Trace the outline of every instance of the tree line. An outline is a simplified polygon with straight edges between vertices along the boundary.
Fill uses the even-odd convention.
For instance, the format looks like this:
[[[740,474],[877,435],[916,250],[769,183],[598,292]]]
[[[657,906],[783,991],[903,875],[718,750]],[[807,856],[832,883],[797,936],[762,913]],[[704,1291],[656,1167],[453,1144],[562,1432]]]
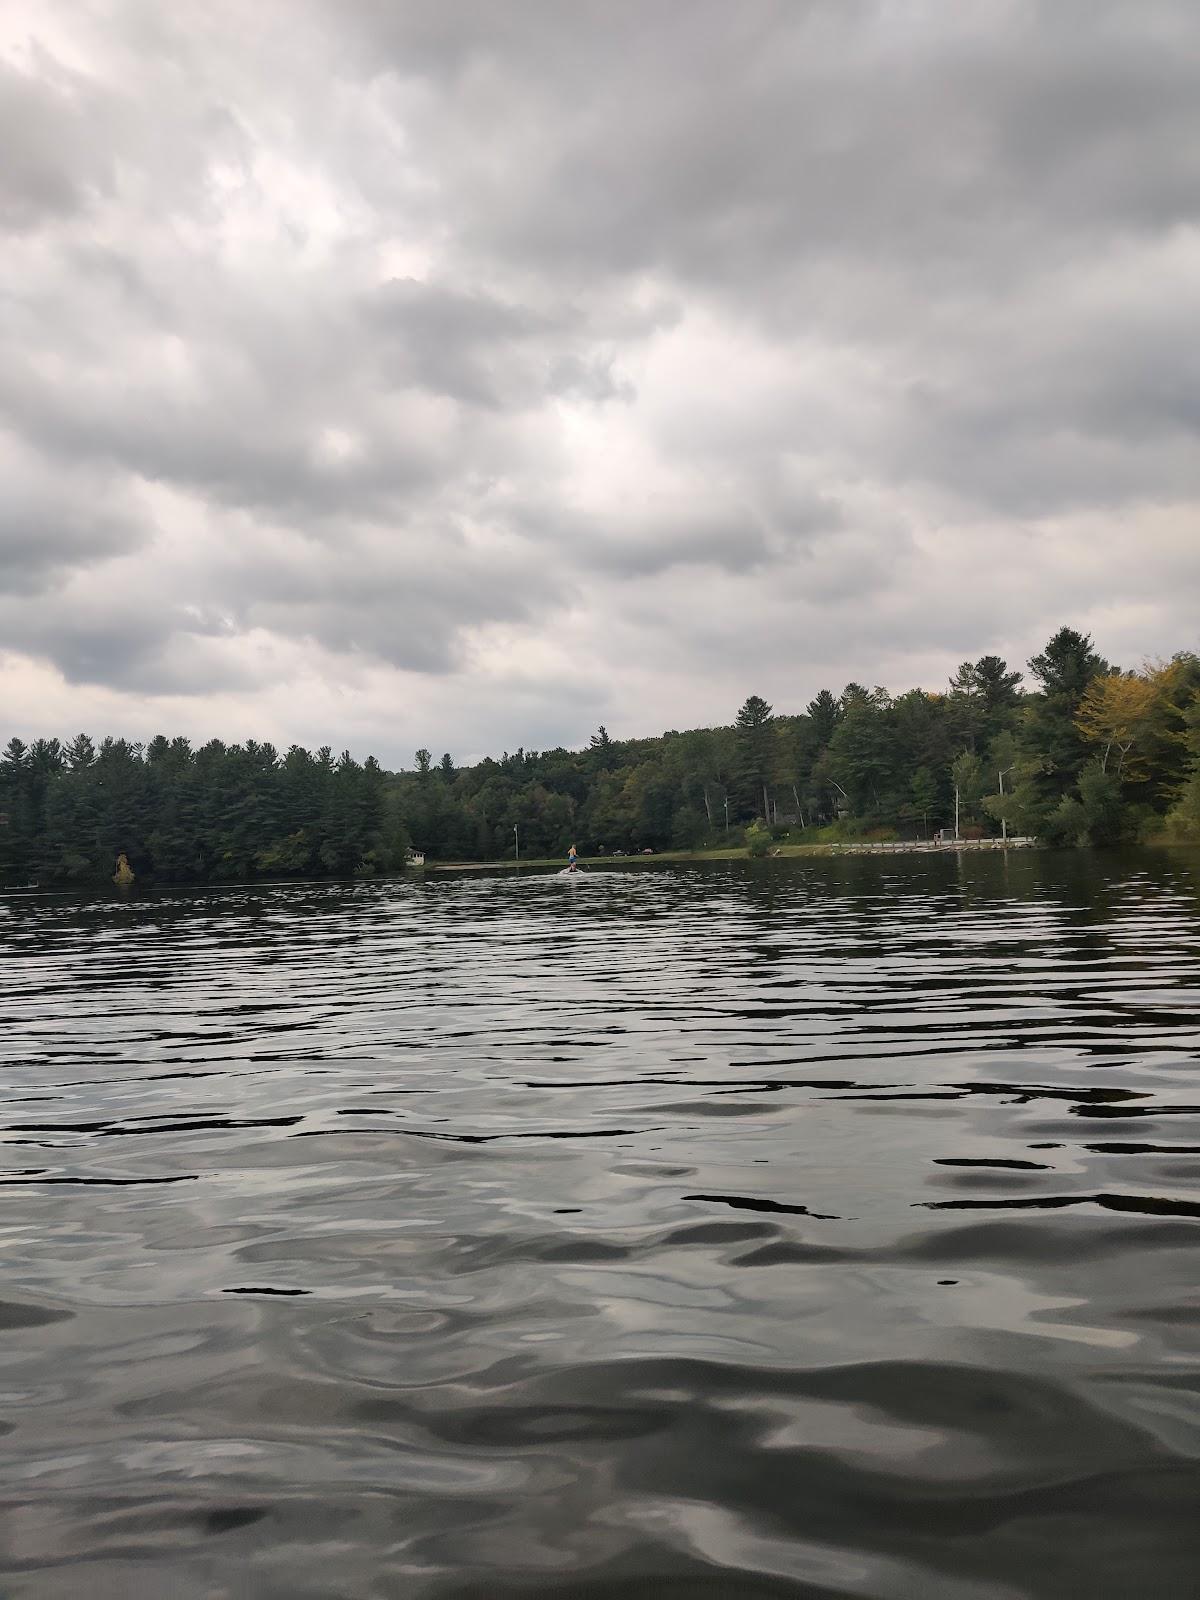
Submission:
[[[1029,682],[993,654],[963,664],[941,691],[912,690],[897,696],[857,683],[820,691],[800,714],[778,714],[752,694],[730,725],[617,741],[601,726],[584,750],[519,751],[460,768],[421,749],[411,770],[387,774],[376,760],[261,744],[193,746],[161,736],[142,746],[120,739],[10,741],[0,760],[0,882],[103,882],[124,852],[136,877],[182,882],[289,876],[376,876],[400,869],[413,846],[435,859],[481,860],[562,855],[573,840],[588,855],[765,841],[924,836],[955,822],[965,835],[1028,834],[1052,844],[1104,846],[1163,837],[1200,838],[1200,657],[1186,653],[1130,671],[1112,667],[1086,636],[1064,626],[1028,664]]]
[[[158,736],[144,746],[111,736],[97,744],[85,733],[65,744],[54,738],[9,742],[0,760],[0,883],[101,883],[113,874],[116,857],[125,854],[135,877],[167,882],[239,881],[258,877],[375,875],[402,867],[409,842],[385,773],[373,756],[360,765],[347,752],[335,759],[327,747],[313,754],[295,745],[282,755],[269,743],[224,744],[216,740],[194,749],[187,739]]]

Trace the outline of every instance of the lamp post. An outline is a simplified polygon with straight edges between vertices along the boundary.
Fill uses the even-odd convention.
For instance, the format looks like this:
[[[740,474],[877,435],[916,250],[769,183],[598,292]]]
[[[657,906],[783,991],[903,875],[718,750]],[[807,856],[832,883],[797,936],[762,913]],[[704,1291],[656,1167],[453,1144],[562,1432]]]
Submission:
[[[519,851],[519,838],[518,825],[514,825],[515,859],[519,863],[520,858]]]
[[[1001,769],[998,774],[999,782],[999,792],[1001,800],[1003,800],[1004,794],[1004,778],[1005,774],[1012,771],[1014,767],[1010,766],[1009,768]],[[1002,809],[1001,819],[1002,825],[1002,840],[1006,845],[1007,839],[1007,821]]]
[[[725,828],[726,834],[728,834],[729,828],[729,800],[727,794],[724,800],[725,822]]]

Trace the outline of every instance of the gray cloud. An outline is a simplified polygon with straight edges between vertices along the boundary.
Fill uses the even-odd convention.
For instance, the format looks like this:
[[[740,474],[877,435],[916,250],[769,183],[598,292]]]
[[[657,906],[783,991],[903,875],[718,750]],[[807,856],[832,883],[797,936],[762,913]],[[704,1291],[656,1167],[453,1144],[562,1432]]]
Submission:
[[[212,694],[228,689],[252,689],[264,682],[264,674],[212,647],[214,629],[183,607],[160,607],[151,597],[114,585],[99,590],[85,585],[67,585],[49,596],[55,612],[51,627],[28,602],[0,595],[0,632],[8,649],[17,649],[36,659],[49,656],[62,677],[71,685],[101,684],[137,696]]]
[[[74,570],[83,570],[146,546],[154,534],[141,510],[116,498],[104,478],[91,474],[53,476],[29,453],[7,447],[0,435],[0,592],[35,597],[53,586],[59,577]]]
[[[540,396],[535,372],[542,345],[552,330],[549,320],[523,308],[505,304],[482,293],[466,293],[405,278],[391,282],[375,293],[364,310],[378,342],[376,349],[389,379],[399,387],[415,385],[466,403],[490,408],[525,403]]]
[[[1194,138],[1194,22],[1183,3],[1131,9],[1113,4],[987,4],[948,15],[943,8],[849,0],[746,4],[734,15],[718,0],[680,7],[667,0],[570,7],[532,3],[505,20],[483,1],[442,7],[434,20],[413,7],[368,6],[375,27],[345,40],[359,68],[437,86],[423,103],[428,120],[454,114],[439,163],[471,201],[462,208],[464,239],[520,257],[639,271],[658,265],[693,283],[732,279],[741,305],[748,280],[766,284],[779,268],[828,254],[850,254],[863,266],[950,258],[973,280],[1002,266],[981,252],[980,228],[1008,262],[1029,244],[1029,222],[1048,221],[1057,237],[1093,223],[1154,228],[1195,212],[1198,162]],[[525,158],[517,165],[496,160],[497,138]],[[885,259],[867,264],[861,252],[878,245]]]
[[[840,675],[910,684],[982,648],[1018,657],[1061,619],[1112,631],[1114,656],[1199,644],[1184,595],[1200,489],[1200,372],[1191,331],[1200,312],[1200,111],[1194,85],[1200,21],[1188,0],[994,0],[961,9],[877,0],[579,0],[261,5],[250,37],[233,0],[196,10],[133,0],[114,14],[49,0],[0,24],[0,414],[5,492],[0,521],[3,643],[43,671],[119,693],[136,721],[157,696],[261,705],[314,661],[333,686],[354,684],[356,729],[395,738],[396,703],[427,700],[463,739],[510,745],[582,738],[579,719],[673,725],[729,713],[766,664],[797,703]]]
[[[0,147],[6,152],[0,166],[0,228],[21,231],[85,207],[92,187],[108,179],[104,154],[90,136],[87,120],[59,73],[50,80],[25,74],[0,59]]]
[[[556,502],[521,507],[514,512],[520,530],[550,550],[569,550],[576,569],[636,578],[691,566],[741,572],[762,564],[768,553],[767,535],[759,517],[750,506],[732,501],[722,504],[652,500],[640,509],[607,519],[596,513],[581,512]]]
[[[406,537],[379,530],[345,530],[337,546],[315,541],[302,550],[266,546],[237,553],[212,584],[214,596],[229,599],[236,626],[264,628],[287,637],[314,641],[333,651],[363,653],[410,672],[446,673],[461,663],[465,632],[487,623],[527,623],[563,601],[562,578],[529,552],[473,549],[456,528],[446,527],[410,531]]]

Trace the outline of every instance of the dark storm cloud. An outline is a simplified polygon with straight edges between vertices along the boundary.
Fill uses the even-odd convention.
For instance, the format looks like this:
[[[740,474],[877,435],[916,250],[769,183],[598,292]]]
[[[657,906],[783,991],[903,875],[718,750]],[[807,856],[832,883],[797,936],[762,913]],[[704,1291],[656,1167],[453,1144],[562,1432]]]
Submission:
[[[371,662],[445,681],[480,659],[546,743],[557,725],[555,676],[569,661],[591,716],[607,674],[646,668],[637,703],[677,664],[704,697],[735,696],[731,673],[786,654],[808,688],[840,649],[859,652],[858,676],[976,647],[1023,648],[1029,605],[1005,562],[1018,549],[1041,621],[1135,597],[1147,645],[1184,624],[1188,521],[1200,499],[1200,368],[1191,331],[1200,315],[1200,20],[1190,0],[988,0],[962,8],[918,0],[551,0],[263,4],[170,8],[135,0],[114,9],[20,0],[0,37],[0,424],[14,442],[0,529],[0,590],[34,599],[4,612],[5,642],[66,675],[140,695],[252,690],[297,655]]]

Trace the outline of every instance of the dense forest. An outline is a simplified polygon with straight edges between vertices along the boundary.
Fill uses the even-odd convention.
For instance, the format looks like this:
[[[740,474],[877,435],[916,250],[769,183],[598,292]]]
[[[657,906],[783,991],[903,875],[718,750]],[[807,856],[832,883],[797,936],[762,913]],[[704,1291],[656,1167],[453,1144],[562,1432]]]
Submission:
[[[411,772],[387,773],[376,760],[255,743],[228,745],[156,737],[143,746],[120,738],[11,740],[0,758],[0,883],[107,882],[122,853],[136,879],[184,882],[323,875],[370,877],[402,869],[412,847],[436,859],[560,856],[574,840],[585,855],[744,843],[761,850],[771,839],[919,838],[956,821],[963,834],[1032,834],[1050,844],[1100,846],[1159,838],[1200,838],[1200,658],[1187,653],[1134,671],[1117,670],[1099,656],[1089,637],[1063,627],[1029,663],[1030,685],[996,655],[963,664],[943,691],[912,690],[898,696],[852,682],[839,693],[822,689],[800,714],[778,715],[759,696],[748,697],[732,725],[617,741],[601,726],[584,750],[519,751],[459,769],[421,749]]]

